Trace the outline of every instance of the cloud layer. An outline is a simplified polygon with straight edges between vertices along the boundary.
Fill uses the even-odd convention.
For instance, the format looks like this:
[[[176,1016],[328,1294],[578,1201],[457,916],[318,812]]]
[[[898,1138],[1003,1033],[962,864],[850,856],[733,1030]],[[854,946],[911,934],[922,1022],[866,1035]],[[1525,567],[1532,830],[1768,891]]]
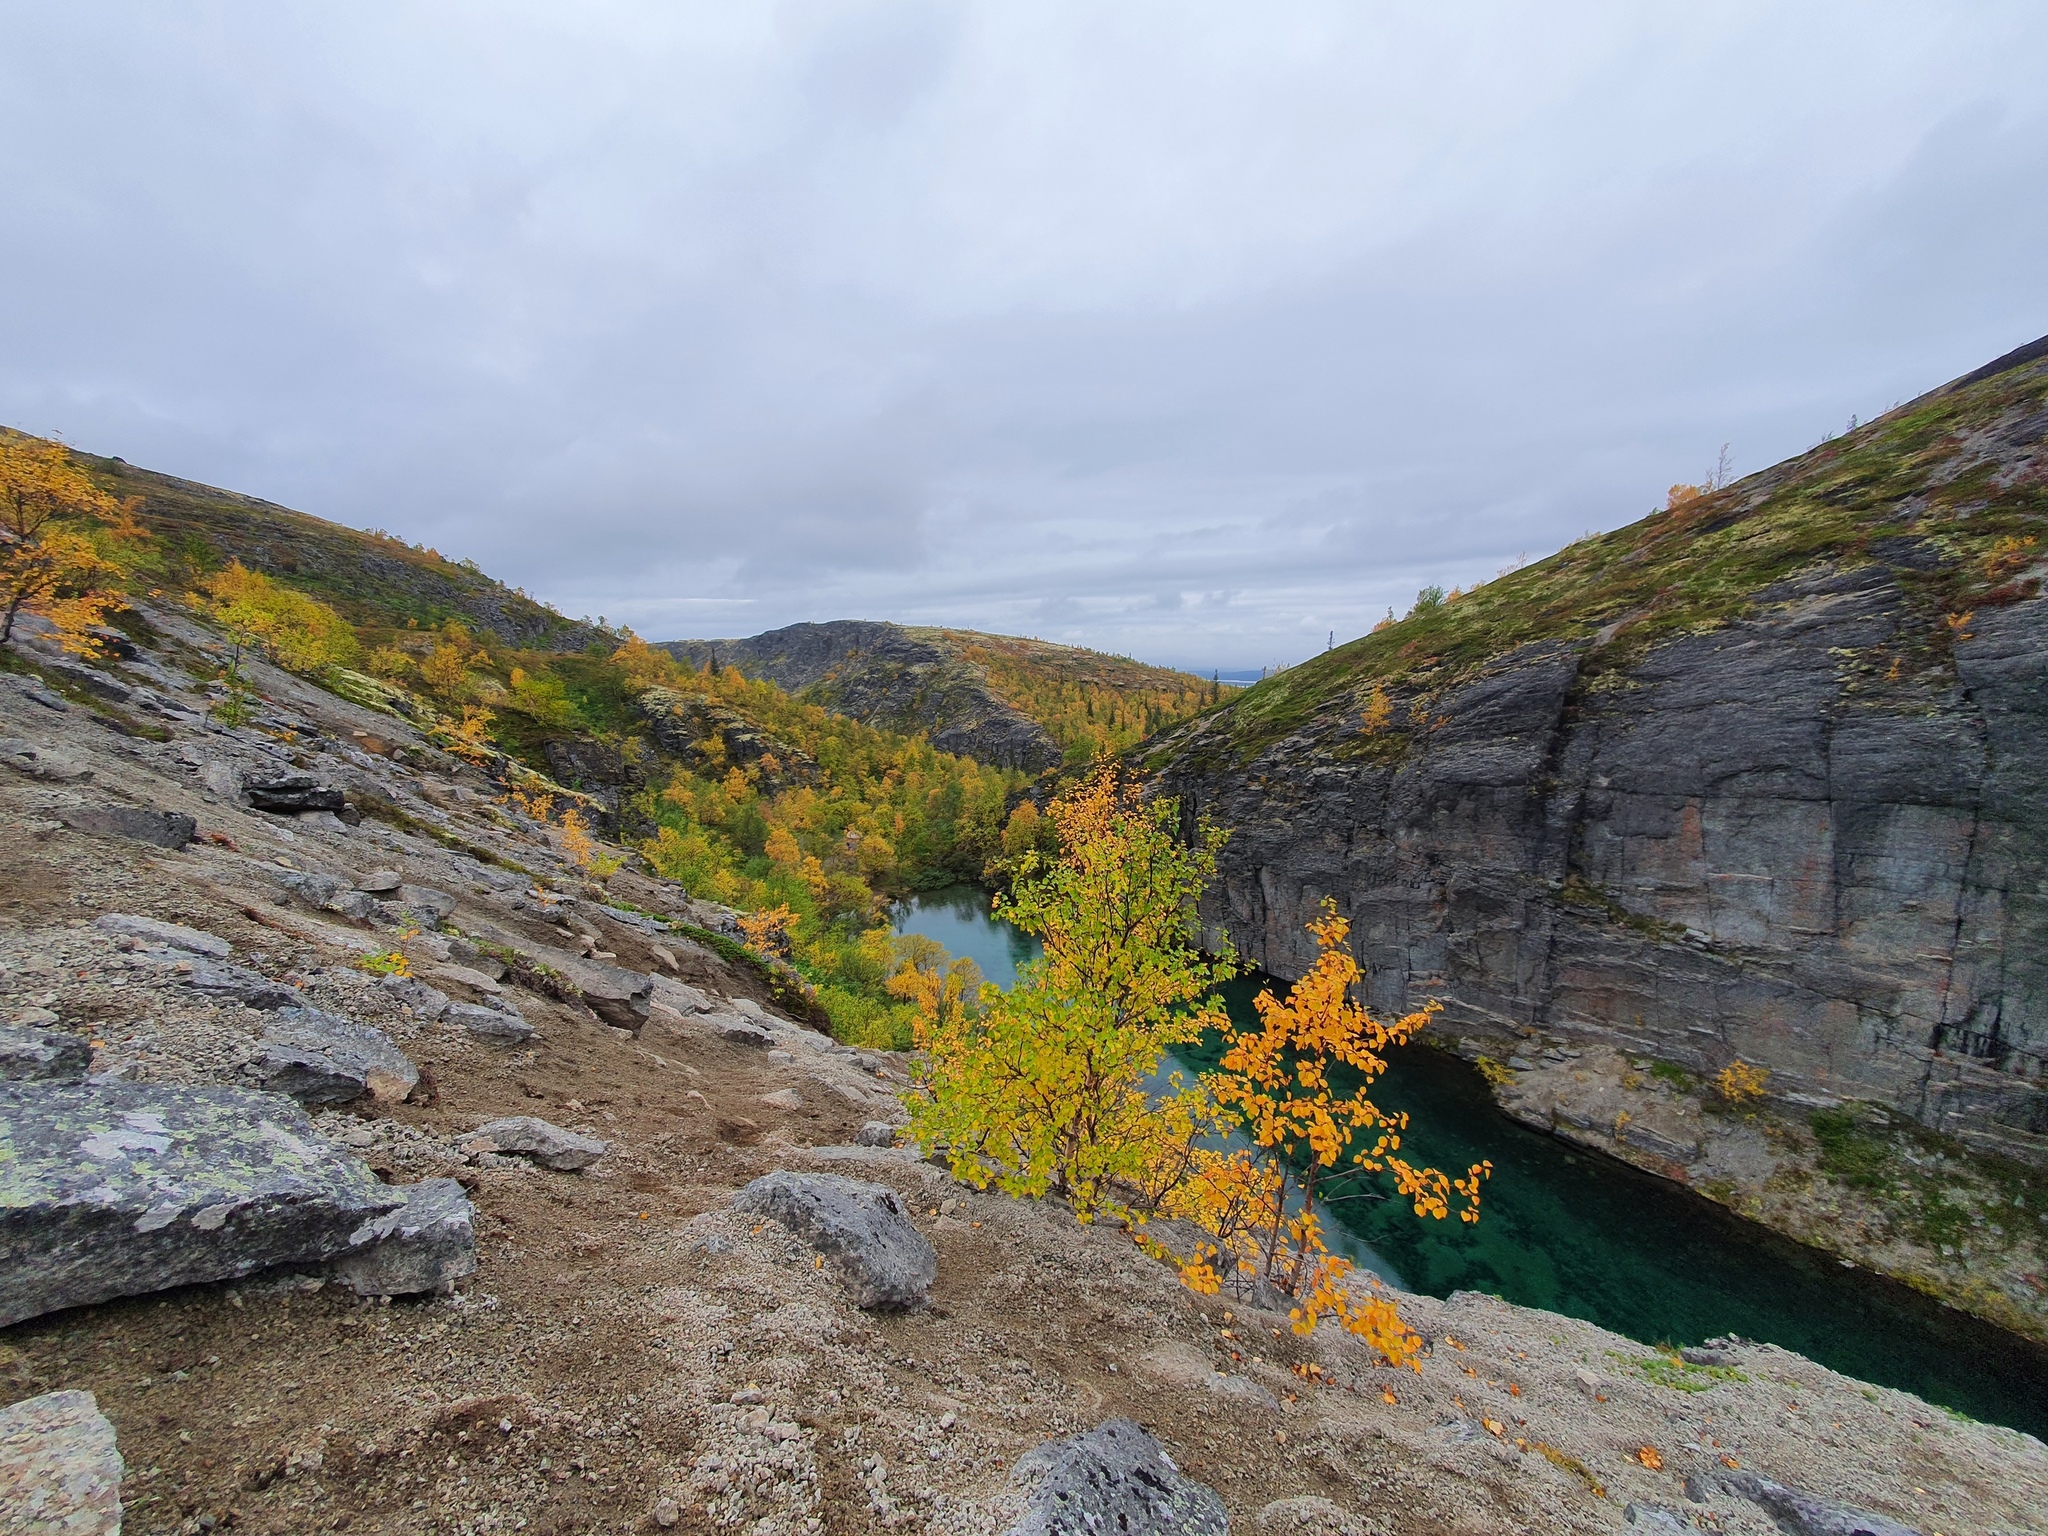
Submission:
[[[0,421],[465,555],[573,613],[602,613],[655,637],[743,633],[804,618],[885,617],[1031,633],[1207,669],[1288,661],[1362,629],[1425,583],[1461,584],[1641,513],[1732,443],[1738,470],[1756,468],[2048,330],[2048,14],[2037,5],[1478,5],[898,4],[15,7],[0,64],[0,129],[14,147],[0,252]]]

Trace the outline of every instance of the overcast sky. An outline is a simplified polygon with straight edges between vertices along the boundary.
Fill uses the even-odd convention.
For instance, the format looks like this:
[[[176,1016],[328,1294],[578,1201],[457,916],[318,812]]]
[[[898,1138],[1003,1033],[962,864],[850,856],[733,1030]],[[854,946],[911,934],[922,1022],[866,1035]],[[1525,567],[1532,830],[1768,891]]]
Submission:
[[[1703,477],[1724,440],[1744,473],[2048,331],[2048,4],[2023,3],[1391,4],[1007,0],[1003,3],[133,4],[0,0],[0,134],[10,149],[0,213],[0,422],[467,556],[573,614],[602,614],[654,638],[744,634],[805,618],[878,617],[1032,634],[1209,670],[1296,660],[1408,603],[1423,583],[1466,584],[1658,505],[1669,483]]]

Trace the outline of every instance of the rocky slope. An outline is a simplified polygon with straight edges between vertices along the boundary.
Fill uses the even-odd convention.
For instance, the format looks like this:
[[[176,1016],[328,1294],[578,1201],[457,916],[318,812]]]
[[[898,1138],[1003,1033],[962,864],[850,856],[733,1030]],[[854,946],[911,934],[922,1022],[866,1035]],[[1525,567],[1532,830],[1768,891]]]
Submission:
[[[904,1060],[841,1047],[794,1019],[775,978],[718,937],[728,915],[625,868],[597,883],[490,778],[394,720],[265,668],[262,718],[235,730],[207,718],[203,638],[175,613],[153,615],[160,639],[89,686],[27,645],[27,669],[0,675],[0,999],[9,1156],[0,1156],[0,1293],[15,1320],[0,1336],[0,1527],[110,1531],[197,1532],[1026,1532],[1047,1509],[1179,1511],[1175,1530],[1411,1536],[1434,1532],[1842,1529],[1840,1504],[1953,1536],[2030,1531],[2048,1502],[2048,1448],[1764,1347],[1727,1340],[1686,1360],[1569,1319],[1470,1295],[1404,1304],[1431,1344],[1419,1374],[1381,1369],[1343,1337],[1295,1338],[1280,1318],[1190,1294],[1113,1229],[1078,1227],[1062,1208],[972,1192],[888,1141]],[[930,1253],[928,1306],[876,1311],[860,1234],[781,1217],[751,1182],[775,1172],[857,1179],[897,1254]],[[247,1188],[258,1174],[399,1216],[342,1233]],[[42,1146],[23,1127],[60,1124],[50,1107],[107,1121],[75,1150]],[[185,1143],[182,1104],[241,1105],[216,1144]],[[154,1180],[154,1204],[135,1222],[99,1222],[91,1211]],[[42,1181],[74,1179],[106,1169],[93,1202],[52,1203]],[[56,1224],[99,1262],[64,1269],[37,1235]]]
[[[577,651],[596,640],[617,639],[589,623],[573,620],[486,575],[471,562],[455,562],[382,533],[354,529],[253,497],[130,465],[125,461],[72,450],[72,456],[108,493],[138,502],[138,518],[151,533],[165,576],[176,585],[235,560],[322,598],[359,623],[436,625],[452,617],[512,645]]]
[[[1437,996],[1470,1052],[1506,1058],[1526,1036],[1559,1046],[1613,1048],[1701,1085],[1737,1059],[1768,1070],[1769,1105],[1784,1123],[1866,1102],[1984,1155],[2048,1163],[2048,797],[2048,603],[2040,594],[2048,495],[2048,344],[2037,344],[1778,467],[1550,558],[1273,679],[1156,744],[1150,760],[1185,807],[1233,830],[1206,921],[1276,975],[1296,976],[1310,959],[1304,922],[1327,895],[1351,918],[1376,1006],[1395,1010]],[[2023,1211],[2010,1221],[2017,1304],[2048,1328],[2038,1221]],[[1636,1155],[1707,1188],[1716,1184],[1695,1138]],[[1996,1217],[1980,1212],[1963,1226],[1989,1242]],[[1795,1234],[1827,1238],[1820,1216]]]
[[[1034,773],[1056,766],[1076,751],[1083,763],[1093,754],[1088,736],[1100,709],[1106,727],[1109,713],[1133,706],[1139,719],[1148,702],[1181,718],[1206,686],[1198,678],[1118,657],[1021,638],[866,621],[797,624],[744,639],[673,641],[664,648],[697,667],[729,666],[865,723],[898,732],[923,732],[939,749]]]

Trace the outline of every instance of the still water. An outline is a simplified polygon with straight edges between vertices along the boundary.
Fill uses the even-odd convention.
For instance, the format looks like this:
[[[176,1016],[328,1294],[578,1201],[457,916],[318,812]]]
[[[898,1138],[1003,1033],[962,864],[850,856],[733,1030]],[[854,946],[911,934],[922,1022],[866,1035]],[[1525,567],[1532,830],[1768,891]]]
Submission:
[[[1331,1212],[1357,1239],[1354,1255],[1401,1287],[1440,1296],[1464,1288],[1583,1318],[1647,1343],[1691,1344],[1726,1332],[1775,1343],[1858,1378],[1912,1391],[1935,1403],[2048,1438],[2048,1350],[1756,1226],[1677,1186],[1520,1125],[1499,1112],[1475,1070],[1446,1052],[1415,1046],[1398,1053],[1375,1099],[1413,1116],[1403,1153],[1449,1170],[1492,1159],[1479,1225],[1419,1220],[1380,1180],[1360,1180],[1359,1199],[1342,1201]],[[923,933],[976,960],[989,980],[1008,986],[1036,943],[993,917],[979,887],[957,886],[924,894],[898,907],[897,931]],[[1223,999],[1240,1024],[1253,1020],[1252,998],[1270,979],[1254,976],[1229,984]],[[1183,1050],[1182,1064],[1193,1071],[1213,1066],[1220,1047],[1211,1041]]]

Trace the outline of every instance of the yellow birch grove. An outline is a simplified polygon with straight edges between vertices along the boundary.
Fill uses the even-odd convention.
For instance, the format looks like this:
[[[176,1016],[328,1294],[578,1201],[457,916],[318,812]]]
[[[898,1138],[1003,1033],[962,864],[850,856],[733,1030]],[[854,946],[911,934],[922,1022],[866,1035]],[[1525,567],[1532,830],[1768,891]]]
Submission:
[[[90,632],[124,604],[120,593],[137,557],[136,544],[148,535],[134,518],[135,503],[119,501],[94,485],[60,443],[12,437],[0,443],[0,644],[11,640],[21,612],[33,613],[51,621],[63,648],[86,657],[102,654],[102,646]]]

